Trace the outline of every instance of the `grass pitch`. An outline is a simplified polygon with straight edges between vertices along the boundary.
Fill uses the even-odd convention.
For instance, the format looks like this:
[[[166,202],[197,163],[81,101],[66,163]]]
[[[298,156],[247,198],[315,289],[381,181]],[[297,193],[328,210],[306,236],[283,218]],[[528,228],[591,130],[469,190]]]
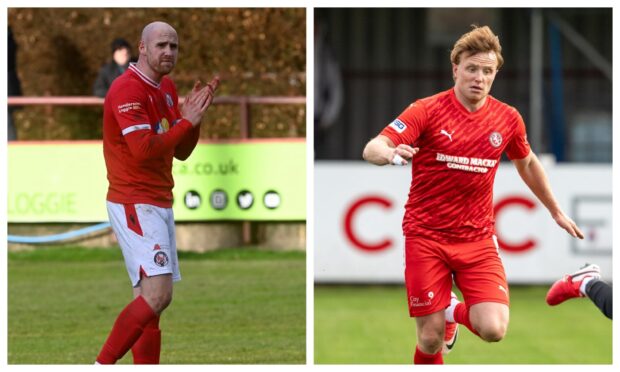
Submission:
[[[475,336],[463,326],[459,326],[459,339],[453,351],[443,359],[446,364],[612,364],[612,321],[608,319],[587,299],[573,299],[555,307],[546,306],[545,297],[548,287],[529,286],[525,287],[511,286],[510,325],[505,339],[498,343],[486,343]],[[314,294],[314,342],[315,364],[412,364],[415,343],[415,321],[409,318],[404,287],[399,286],[316,286]]]
[[[305,364],[305,252],[268,252],[251,249],[234,249],[201,254],[179,253],[182,281],[175,283],[173,302],[161,317],[162,341],[161,364],[253,364],[270,363]],[[119,313],[133,297],[120,249],[86,249],[71,247],[49,247],[27,252],[12,252],[8,256],[8,364],[92,364]],[[132,359],[130,351],[119,363],[130,364]]]

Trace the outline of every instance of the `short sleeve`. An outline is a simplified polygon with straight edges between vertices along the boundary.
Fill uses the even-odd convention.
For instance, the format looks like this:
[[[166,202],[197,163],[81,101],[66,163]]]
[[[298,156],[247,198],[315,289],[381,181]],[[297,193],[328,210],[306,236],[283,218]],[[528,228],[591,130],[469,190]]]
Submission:
[[[506,153],[509,159],[514,160],[522,159],[529,155],[531,150],[530,145],[527,139],[527,135],[525,125],[523,120],[520,114],[515,110],[515,126],[516,126],[514,134],[511,139],[506,148]]]
[[[148,129],[151,130],[151,125],[145,105],[147,101],[145,92],[134,87],[127,83],[125,86],[119,87],[109,94],[106,98],[109,102],[110,108],[124,136],[135,131]]]
[[[386,136],[397,146],[400,144],[413,144],[418,138],[423,131],[427,121],[427,114],[426,109],[422,103],[417,101],[410,105],[393,121],[384,128],[380,134]]]

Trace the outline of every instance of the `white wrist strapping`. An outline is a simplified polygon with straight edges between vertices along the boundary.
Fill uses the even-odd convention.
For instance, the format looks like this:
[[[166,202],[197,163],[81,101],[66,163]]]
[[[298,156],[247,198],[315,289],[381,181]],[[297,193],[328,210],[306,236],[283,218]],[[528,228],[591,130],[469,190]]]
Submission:
[[[391,162],[394,165],[400,165],[400,166],[404,165],[404,161],[405,161],[400,155],[396,154],[395,154]]]

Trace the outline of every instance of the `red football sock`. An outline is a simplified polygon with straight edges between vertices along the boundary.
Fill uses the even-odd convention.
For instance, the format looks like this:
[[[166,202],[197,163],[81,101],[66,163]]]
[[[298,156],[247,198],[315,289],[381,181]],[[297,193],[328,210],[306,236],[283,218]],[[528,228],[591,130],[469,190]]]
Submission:
[[[414,356],[414,364],[444,364],[442,355],[441,350],[435,354],[427,354],[421,351],[416,344],[416,348]]]
[[[101,364],[114,364],[119,359],[123,357],[141,335],[145,326],[157,316],[142,296],[138,296],[128,305],[122,311],[117,318],[110,334],[97,358],[97,362]]]
[[[469,316],[469,308],[463,303],[458,303],[454,310],[454,319],[456,322],[465,326],[473,333],[479,337],[480,337],[479,333],[475,330],[471,324]]]
[[[131,349],[132,351],[134,364],[159,364],[161,344],[161,332],[159,328],[159,317],[155,317],[151,322],[146,325],[140,338],[136,341]]]

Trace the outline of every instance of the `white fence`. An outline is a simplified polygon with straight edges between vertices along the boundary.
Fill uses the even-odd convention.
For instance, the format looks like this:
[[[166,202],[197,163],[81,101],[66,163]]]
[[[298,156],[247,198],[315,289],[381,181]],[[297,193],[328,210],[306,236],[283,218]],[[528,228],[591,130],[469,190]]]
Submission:
[[[574,271],[585,262],[597,263],[601,268],[605,280],[612,280],[612,165],[565,165],[545,164],[553,190],[564,211],[576,221],[586,236],[584,240],[574,239],[557,226],[544,207],[526,187],[510,162],[500,164],[495,183],[496,230],[501,243],[500,252],[510,283],[551,283],[566,273]],[[401,224],[411,176],[411,168],[390,166],[378,167],[361,162],[337,162],[319,161],[315,163],[314,263],[315,281],[321,283],[403,283],[403,240]]]

